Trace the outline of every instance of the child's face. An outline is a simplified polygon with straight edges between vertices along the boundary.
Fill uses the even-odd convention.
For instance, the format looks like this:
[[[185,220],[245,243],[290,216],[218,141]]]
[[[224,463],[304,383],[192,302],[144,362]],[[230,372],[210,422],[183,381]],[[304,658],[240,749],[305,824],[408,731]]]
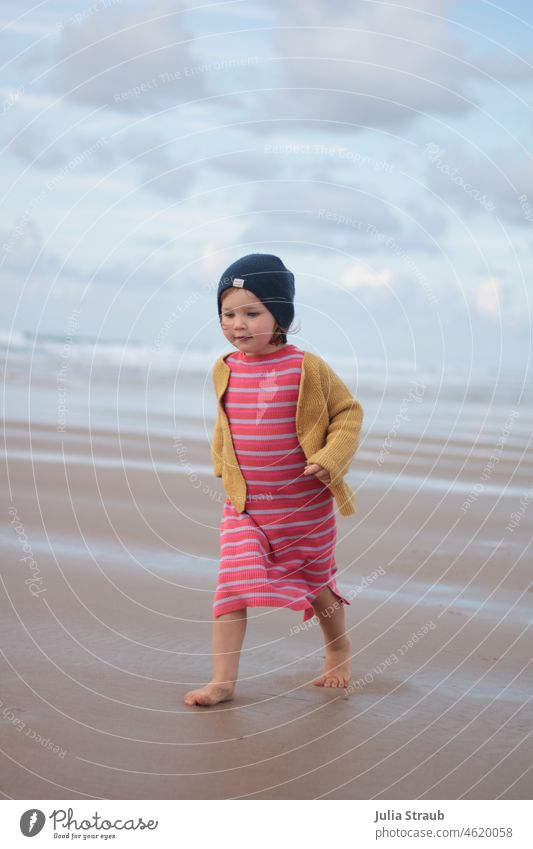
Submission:
[[[273,315],[261,301],[251,292],[243,288],[231,288],[222,300],[221,327],[226,338],[240,350],[248,354],[268,353],[276,350],[278,346],[268,344],[276,325],[276,321]]]

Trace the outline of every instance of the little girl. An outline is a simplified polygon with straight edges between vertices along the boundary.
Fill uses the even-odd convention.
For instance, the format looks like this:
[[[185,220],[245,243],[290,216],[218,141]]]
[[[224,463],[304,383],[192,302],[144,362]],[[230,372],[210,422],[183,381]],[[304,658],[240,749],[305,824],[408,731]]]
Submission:
[[[337,589],[335,556],[336,530],[335,503],[343,516],[355,513],[354,493],[343,479],[358,446],[363,414],[362,407],[323,358],[287,343],[286,335],[294,318],[294,277],[278,257],[268,254],[249,254],[234,262],[223,274],[218,285],[218,313],[224,335],[237,350],[219,357],[212,370],[217,397],[218,411],[211,451],[215,475],[222,477],[226,494],[221,520],[220,563],[215,597],[212,645],[213,675],[210,684],[187,693],[184,700],[187,705],[213,705],[233,698],[247,619],[247,607],[286,607],[304,612],[303,621],[317,615],[325,642],[325,667],[314,685],[347,688],[351,674],[351,641],[345,630],[344,605],[350,602]]]

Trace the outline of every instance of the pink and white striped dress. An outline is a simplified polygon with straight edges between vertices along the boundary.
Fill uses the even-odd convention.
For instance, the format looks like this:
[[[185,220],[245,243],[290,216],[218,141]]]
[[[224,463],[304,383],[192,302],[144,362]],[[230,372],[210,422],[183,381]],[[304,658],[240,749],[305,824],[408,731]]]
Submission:
[[[346,604],[350,604],[338,591],[335,576],[336,519],[333,494],[315,475],[302,475],[307,461],[296,434],[296,408],[304,352],[292,344],[286,344],[276,352],[249,356],[237,350],[225,358],[231,373],[222,401],[228,418],[237,459],[247,487],[245,510],[239,515],[227,496],[223,507],[220,531],[220,566],[213,608],[215,617],[246,606],[286,607],[304,611],[303,622],[315,615],[310,602],[326,585]]]

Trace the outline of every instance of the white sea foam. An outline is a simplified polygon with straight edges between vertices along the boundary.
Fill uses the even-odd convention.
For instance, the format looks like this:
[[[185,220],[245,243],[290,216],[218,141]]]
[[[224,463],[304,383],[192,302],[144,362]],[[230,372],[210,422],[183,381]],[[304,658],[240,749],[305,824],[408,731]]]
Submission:
[[[91,338],[74,333],[61,335],[43,333],[35,334],[18,330],[0,329],[0,350],[5,358],[25,353],[31,358],[48,358],[51,362],[67,359],[71,362],[97,368],[111,366],[124,369],[131,368],[166,373],[179,371],[191,375],[206,375],[219,355],[233,350],[231,345],[223,340],[220,344],[183,348],[169,344],[151,344],[133,339]],[[313,352],[326,359],[343,379],[365,383],[378,380],[380,385],[403,386],[410,380],[419,384],[436,387],[477,387],[482,401],[488,390],[498,382],[493,369],[473,372],[470,376],[468,363],[462,370],[447,363],[444,370],[437,364],[425,362],[416,359],[388,361],[364,356],[364,352],[356,351],[355,356],[336,355],[318,349]],[[501,371],[500,380],[519,387],[524,380],[523,366]],[[295,336],[289,340],[301,347]]]

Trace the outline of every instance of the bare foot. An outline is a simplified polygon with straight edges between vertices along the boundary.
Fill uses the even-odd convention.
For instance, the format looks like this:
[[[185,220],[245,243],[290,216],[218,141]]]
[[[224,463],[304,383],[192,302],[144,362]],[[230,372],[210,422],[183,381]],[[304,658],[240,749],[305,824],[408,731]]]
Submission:
[[[337,647],[334,649],[326,648],[326,653],[323,674],[312,683],[317,686],[346,688],[349,684],[351,676],[351,661],[352,641],[347,635],[341,647]]]
[[[184,696],[184,702],[188,705],[196,705],[211,706],[223,701],[231,700],[233,697],[234,685],[230,684],[214,682],[210,682],[201,689],[190,691]]]

